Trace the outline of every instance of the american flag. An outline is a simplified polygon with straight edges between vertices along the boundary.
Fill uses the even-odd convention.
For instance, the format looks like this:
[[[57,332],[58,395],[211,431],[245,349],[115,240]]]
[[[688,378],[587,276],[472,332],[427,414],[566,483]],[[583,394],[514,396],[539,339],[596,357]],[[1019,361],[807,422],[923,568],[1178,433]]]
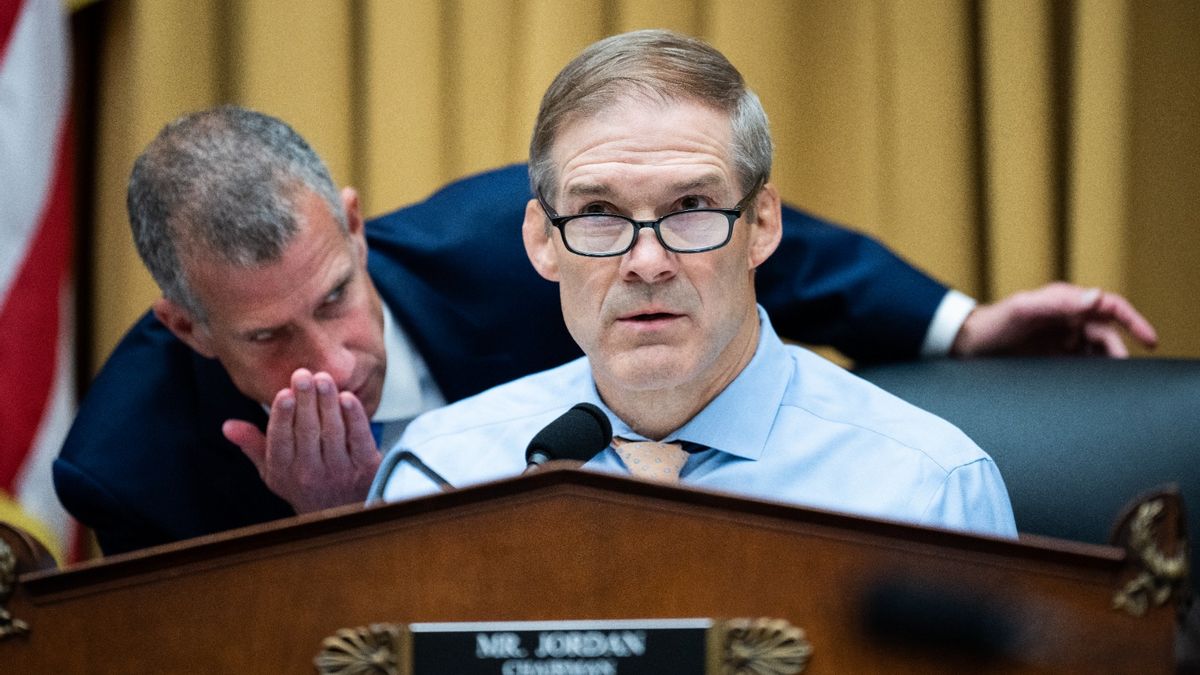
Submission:
[[[71,253],[71,206],[69,122],[69,50],[66,14],[60,0],[0,0],[0,519],[19,525],[38,537],[62,561],[69,555],[74,527],[56,499],[49,469],[69,426],[74,410]]]

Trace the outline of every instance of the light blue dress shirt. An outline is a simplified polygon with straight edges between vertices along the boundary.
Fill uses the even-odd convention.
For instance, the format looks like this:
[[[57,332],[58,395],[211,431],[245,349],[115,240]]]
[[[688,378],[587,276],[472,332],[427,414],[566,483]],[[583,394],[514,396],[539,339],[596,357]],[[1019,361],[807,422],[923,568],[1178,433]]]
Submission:
[[[397,443],[408,423],[422,413],[445,405],[445,400],[422,358],[386,303],[381,303],[384,325],[384,341],[386,360],[386,367],[380,402],[370,422],[380,430],[375,442],[381,449],[390,447]]]
[[[1007,537],[1017,533],[1005,485],[993,460],[955,426],[886,392],[805,349],[782,344],[760,306],[760,337],[755,355],[743,371],[706,408],[663,441],[688,440],[710,448],[691,455],[680,473],[683,485],[864,516]],[[525,469],[524,449],[535,434],[577,402],[591,402],[606,412],[618,437],[643,440],[601,402],[585,357],[556,368],[530,375],[421,416],[410,425],[391,454],[408,450],[456,487],[518,475]],[[436,483],[404,462],[376,477],[369,499],[394,501],[437,491]],[[629,473],[611,446],[585,464],[585,469]]]

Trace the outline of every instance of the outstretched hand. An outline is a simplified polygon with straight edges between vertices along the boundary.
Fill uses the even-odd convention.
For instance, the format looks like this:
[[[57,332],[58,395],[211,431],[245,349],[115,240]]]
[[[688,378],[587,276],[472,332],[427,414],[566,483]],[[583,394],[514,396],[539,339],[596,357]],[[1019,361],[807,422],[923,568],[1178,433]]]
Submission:
[[[1123,331],[1145,347],[1152,348],[1157,345],[1157,335],[1152,325],[1121,295],[1096,288],[1087,289],[1064,282],[1055,282],[1034,290],[1017,293],[991,304],[977,306],[967,318],[956,337],[950,353],[955,356],[1008,355],[1055,355],[1078,354],[1127,358],[1129,353],[1123,338]]]
[[[278,392],[273,402],[265,436],[254,424],[239,420],[227,420],[221,428],[225,437],[240,448],[254,464],[266,485],[299,513],[304,513],[364,501],[381,459],[371,432],[369,419],[360,401],[350,392],[339,392],[331,376],[323,372],[313,374],[304,368],[292,374],[291,387]]]

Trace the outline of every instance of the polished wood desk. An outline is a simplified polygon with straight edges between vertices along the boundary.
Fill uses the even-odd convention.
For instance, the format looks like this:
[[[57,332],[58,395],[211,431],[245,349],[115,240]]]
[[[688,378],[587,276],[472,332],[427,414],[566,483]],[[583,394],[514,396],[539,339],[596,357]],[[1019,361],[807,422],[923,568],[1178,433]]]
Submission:
[[[312,673],[323,640],[341,629],[387,623],[532,620],[774,617],[802,630],[812,652],[804,673],[1073,672],[1138,673],[1171,672],[1176,613],[1172,603],[1185,582],[1145,575],[1138,557],[1123,549],[1036,538],[1007,541],[865,519],[569,469],[549,468],[527,476],[380,507],[339,509],[54,570],[28,571],[39,564],[10,530],[0,532],[21,560],[22,571],[6,608],[29,632],[0,640],[0,673]],[[1156,538],[1162,558],[1170,562],[1180,531],[1178,508],[1168,502],[1165,513],[1134,512],[1123,529],[1137,528],[1135,539]],[[1135,591],[1118,605],[1113,601],[1125,587]],[[1150,597],[1165,586],[1163,605]],[[1147,599],[1140,617],[1129,609]]]

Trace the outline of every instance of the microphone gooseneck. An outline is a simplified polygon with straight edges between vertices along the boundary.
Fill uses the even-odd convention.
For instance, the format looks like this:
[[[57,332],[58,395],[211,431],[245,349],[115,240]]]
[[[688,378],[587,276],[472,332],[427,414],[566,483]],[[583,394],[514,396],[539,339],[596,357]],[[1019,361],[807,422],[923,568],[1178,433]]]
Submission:
[[[448,491],[453,490],[454,486],[442,476],[427,465],[418,457],[410,451],[397,448],[385,455],[377,472],[376,484],[372,488],[367,500],[369,504],[383,499],[383,492],[388,481],[400,463],[404,463],[411,466],[439,487],[440,491]],[[380,482],[380,476],[386,478]]]
[[[612,440],[612,427],[606,415],[595,405],[588,403],[579,403],[551,422],[533,437],[526,449],[526,459],[529,467],[538,466],[550,460],[564,459],[585,462],[609,446]]]

